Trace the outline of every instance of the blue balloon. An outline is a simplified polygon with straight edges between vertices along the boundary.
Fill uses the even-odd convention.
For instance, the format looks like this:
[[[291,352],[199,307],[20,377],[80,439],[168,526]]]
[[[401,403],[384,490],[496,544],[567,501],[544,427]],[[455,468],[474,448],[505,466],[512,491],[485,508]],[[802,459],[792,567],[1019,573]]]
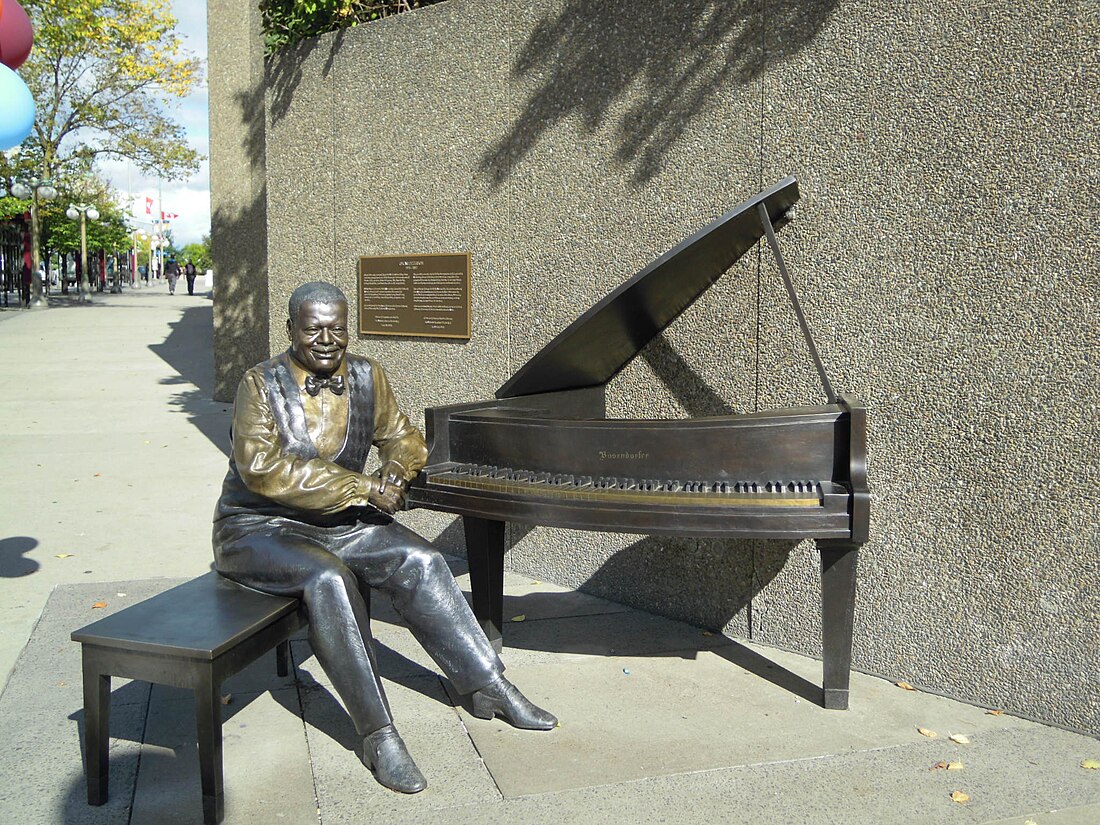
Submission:
[[[27,137],[33,128],[35,113],[34,101],[29,89],[17,73],[0,63],[0,111],[3,115],[0,119],[0,150],[5,150],[21,144]]]

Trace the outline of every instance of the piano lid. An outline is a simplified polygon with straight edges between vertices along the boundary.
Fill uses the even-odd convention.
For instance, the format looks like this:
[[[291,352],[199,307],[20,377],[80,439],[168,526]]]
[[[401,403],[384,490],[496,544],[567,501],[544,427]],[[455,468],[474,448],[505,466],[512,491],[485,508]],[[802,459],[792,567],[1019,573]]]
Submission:
[[[785,224],[784,214],[799,198],[798,183],[793,175],[749,199],[694,234],[631,277],[579,317],[522,366],[495,394],[498,399],[605,384],[634,358],[642,348],[670,324],[765,234],[756,207],[763,201],[776,229]]]

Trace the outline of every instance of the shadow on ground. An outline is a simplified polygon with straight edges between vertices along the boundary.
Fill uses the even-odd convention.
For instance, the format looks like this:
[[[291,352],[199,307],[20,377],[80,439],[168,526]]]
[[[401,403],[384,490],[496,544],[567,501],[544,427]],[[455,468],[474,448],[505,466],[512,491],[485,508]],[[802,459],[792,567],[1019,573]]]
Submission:
[[[192,424],[228,457],[230,449],[228,406],[213,402],[215,379],[213,355],[213,307],[210,302],[186,308],[179,320],[172,324],[170,333],[162,343],[150,345],[150,349],[177,372],[177,376],[162,382],[181,386],[180,391],[174,395],[171,404],[187,414]]]
[[[17,578],[32,574],[40,568],[40,564],[35,560],[23,556],[38,546],[39,542],[34,538],[23,536],[8,537],[0,540],[0,577],[9,578]]]

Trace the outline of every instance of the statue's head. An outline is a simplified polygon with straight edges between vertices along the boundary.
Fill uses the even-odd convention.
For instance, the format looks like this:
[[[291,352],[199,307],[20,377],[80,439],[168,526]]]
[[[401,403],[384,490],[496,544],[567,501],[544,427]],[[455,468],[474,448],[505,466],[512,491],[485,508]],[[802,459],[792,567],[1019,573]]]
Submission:
[[[323,282],[310,282],[298,287],[290,297],[288,309],[287,332],[290,343],[290,352],[295,361],[312,374],[326,376],[337,370],[344,359],[349,340],[347,317],[348,313],[348,302],[343,292],[331,284]]]

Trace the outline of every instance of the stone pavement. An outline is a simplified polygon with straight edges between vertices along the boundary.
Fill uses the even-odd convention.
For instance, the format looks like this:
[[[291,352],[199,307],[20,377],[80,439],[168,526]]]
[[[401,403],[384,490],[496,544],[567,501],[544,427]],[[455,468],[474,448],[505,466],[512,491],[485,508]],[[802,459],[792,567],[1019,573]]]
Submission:
[[[1026,823],[1064,825],[1100,822],[1100,771],[1083,769],[1082,760],[1100,758],[1099,741],[853,673],[851,711],[826,711],[818,705],[819,661],[741,642],[522,576],[508,574],[505,618],[505,659],[512,680],[562,719],[559,730],[535,734],[472,718],[381,597],[374,600],[375,632],[398,726],[430,783],[426,792],[409,798],[381,788],[355,758],[355,732],[302,638],[292,644],[295,670],[288,678],[277,678],[272,654],[224,685],[226,823],[734,823]],[[38,311],[0,310],[0,346],[7,378],[0,402],[5,471],[0,477],[0,673],[5,681],[0,701],[0,823],[199,823],[201,812],[192,702],[179,690],[116,679],[112,699],[111,794],[105,807],[86,805],[82,766],[79,646],[68,640],[73,629],[210,569],[210,516],[224,470],[229,407],[212,401],[210,296],[170,295],[158,285]],[[941,761],[962,763],[957,771],[932,767]],[[464,562],[452,566],[465,589]],[[967,803],[952,802],[953,790],[968,794]],[[936,740],[918,734],[917,727],[938,732]]]

